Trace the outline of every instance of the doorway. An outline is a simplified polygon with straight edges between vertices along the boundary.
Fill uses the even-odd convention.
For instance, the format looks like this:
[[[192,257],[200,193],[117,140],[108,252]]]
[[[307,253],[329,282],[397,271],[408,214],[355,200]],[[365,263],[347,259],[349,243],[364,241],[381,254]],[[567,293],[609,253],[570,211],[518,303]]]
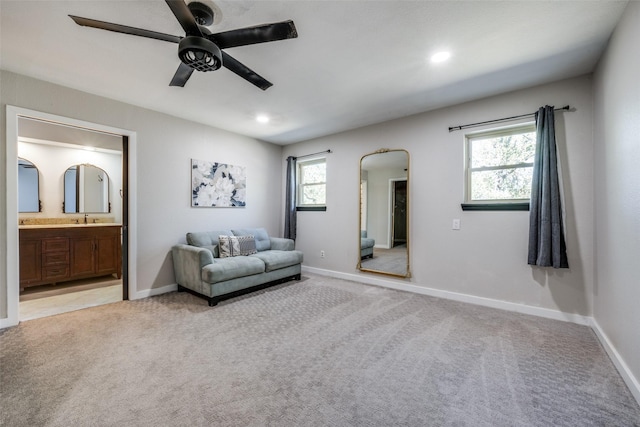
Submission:
[[[135,229],[135,205],[130,204],[129,200],[135,199],[136,182],[134,174],[130,173],[131,164],[135,164],[136,146],[136,132],[102,125],[11,106],[7,106],[7,174],[9,178],[17,175],[18,140],[21,133],[19,124],[21,119],[26,119],[57,126],[61,129],[80,130],[97,134],[108,134],[118,138],[122,155],[119,180],[122,185],[116,192],[118,198],[122,197],[120,205],[120,221],[122,225],[121,251],[122,281],[118,297],[120,300],[124,299],[135,298],[135,258],[130,257],[135,251],[136,238],[129,232]],[[0,327],[12,326],[18,323],[20,316],[20,275],[18,267],[19,263],[19,222],[21,216],[18,212],[18,183],[8,178],[7,187],[7,266],[6,319],[0,319]],[[60,178],[60,187],[63,179]]]
[[[391,198],[392,202],[391,223],[390,229],[392,230],[391,243],[391,248],[407,244],[407,182],[405,178],[404,180],[395,180],[391,181]]]

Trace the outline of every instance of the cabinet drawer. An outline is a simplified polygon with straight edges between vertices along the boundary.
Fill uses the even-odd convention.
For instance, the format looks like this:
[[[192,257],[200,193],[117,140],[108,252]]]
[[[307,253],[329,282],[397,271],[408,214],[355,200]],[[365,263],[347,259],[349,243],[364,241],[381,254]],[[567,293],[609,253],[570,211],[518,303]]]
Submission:
[[[69,252],[67,251],[65,252],[51,252],[42,254],[42,265],[46,267],[47,266],[56,266],[61,264],[68,265],[69,261]]]
[[[54,252],[69,251],[69,238],[48,238],[46,239],[42,239],[42,252]]]
[[[43,280],[50,280],[61,279],[65,278],[69,276],[69,265],[61,265],[59,266],[55,266],[43,267]]]

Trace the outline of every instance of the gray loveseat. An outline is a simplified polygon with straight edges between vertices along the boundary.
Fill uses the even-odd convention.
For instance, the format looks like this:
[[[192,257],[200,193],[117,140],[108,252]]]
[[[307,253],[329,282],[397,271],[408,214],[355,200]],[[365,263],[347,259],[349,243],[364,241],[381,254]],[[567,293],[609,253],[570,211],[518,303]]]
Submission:
[[[375,244],[375,240],[367,237],[367,231],[361,231],[361,243],[360,247],[361,253],[360,252],[361,259],[369,258],[373,258],[373,249]]]
[[[210,306],[215,306],[219,301],[290,280],[300,280],[303,253],[294,249],[294,240],[270,237],[264,228],[251,228],[250,229],[226,230],[187,233],[187,244],[177,244],[172,247],[174,269],[179,291],[186,291],[207,299]],[[221,250],[219,236],[231,236],[243,238],[251,246],[251,240],[255,240],[255,253],[243,255],[221,257]],[[223,245],[222,256],[227,255],[227,246]]]

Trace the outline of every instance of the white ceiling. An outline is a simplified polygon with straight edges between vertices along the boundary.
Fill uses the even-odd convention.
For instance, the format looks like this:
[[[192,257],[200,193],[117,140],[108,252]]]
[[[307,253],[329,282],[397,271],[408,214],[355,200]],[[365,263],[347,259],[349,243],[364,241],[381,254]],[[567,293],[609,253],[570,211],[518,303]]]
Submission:
[[[225,69],[207,73],[195,72],[184,88],[167,86],[179,63],[176,44],[79,26],[69,18],[70,14],[183,36],[183,30],[163,0],[79,1],[0,1],[0,67],[11,71],[279,144],[292,143],[505,92],[592,72],[628,1],[283,1],[215,0],[215,4],[222,13],[220,23],[210,28],[214,32],[292,19],[298,30],[299,38],[225,50],[275,85],[264,92]],[[451,60],[442,64],[430,64],[429,55],[444,49],[452,51]],[[271,116],[269,124],[258,124],[254,119],[259,112]]]

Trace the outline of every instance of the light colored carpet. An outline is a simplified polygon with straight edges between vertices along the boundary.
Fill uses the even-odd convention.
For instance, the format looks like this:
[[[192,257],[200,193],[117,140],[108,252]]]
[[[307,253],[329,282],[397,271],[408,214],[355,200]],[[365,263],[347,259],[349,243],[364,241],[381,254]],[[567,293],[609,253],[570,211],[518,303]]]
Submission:
[[[292,282],[209,307],[205,301],[186,293],[172,293],[141,300],[122,302],[31,321],[0,332],[0,378],[3,426],[453,426],[640,426],[640,410],[591,330],[586,327],[307,274],[308,280]]]

